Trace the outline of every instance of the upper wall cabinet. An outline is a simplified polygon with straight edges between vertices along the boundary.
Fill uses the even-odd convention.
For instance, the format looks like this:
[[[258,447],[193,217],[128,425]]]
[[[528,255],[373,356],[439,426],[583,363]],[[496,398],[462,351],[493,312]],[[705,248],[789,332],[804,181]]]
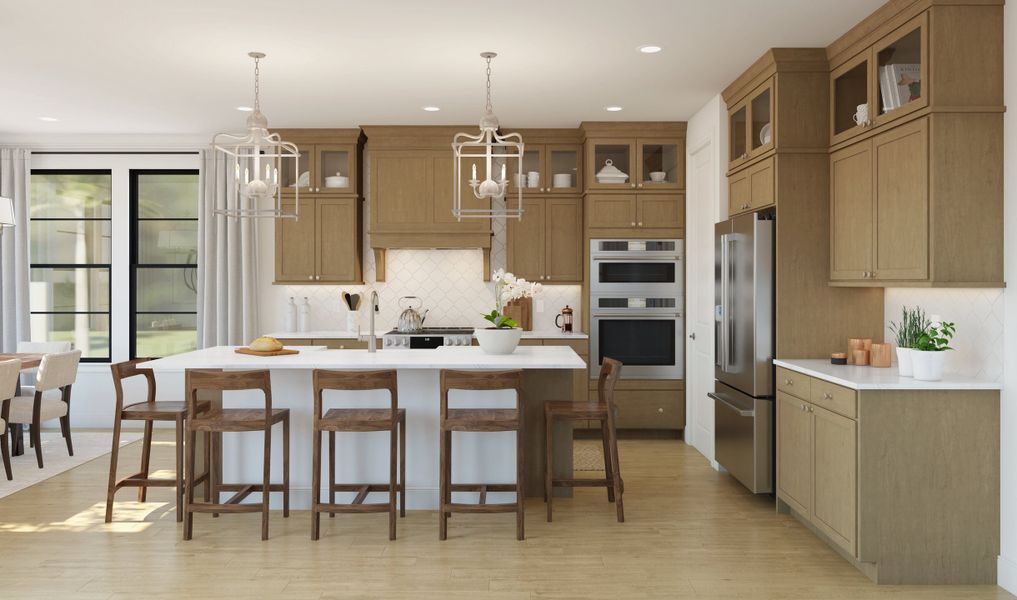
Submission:
[[[575,195],[580,193],[582,185],[582,146],[579,131],[575,129],[512,129],[505,132],[518,133],[522,136],[524,145],[524,155],[520,174],[517,159],[507,160],[507,176],[509,180],[509,194],[515,194],[521,187],[524,196],[541,195]]]
[[[292,161],[283,161],[280,166],[279,179],[285,197],[292,197],[298,188],[301,195],[361,195],[360,164],[364,137],[360,129],[293,129],[277,131],[283,139],[296,144],[300,152],[299,165],[294,165]]]
[[[778,203],[777,192],[778,165],[788,163],[777,160],[776,154],[824,154],[828,151],[827,98],[825,91],[828,68],[824,49],[775,49],[770,50],[724,91],[723,96],[728,106],[729,132],[729,216],[769,207]]]
[[[928,0],[906,5],[889,3],[827,48],[832,67],[830,79],[832,152],[830,156],[830,283],[837,286],[872,286],[1003,287],[1002,96],[1002,2],[944,4]]]
[[[683,190],[685,186],[685,123],[614,123],[592,122],[580,125],[585,137],[586,156],[585,161],[585,189],[600,191],[666,191]]]

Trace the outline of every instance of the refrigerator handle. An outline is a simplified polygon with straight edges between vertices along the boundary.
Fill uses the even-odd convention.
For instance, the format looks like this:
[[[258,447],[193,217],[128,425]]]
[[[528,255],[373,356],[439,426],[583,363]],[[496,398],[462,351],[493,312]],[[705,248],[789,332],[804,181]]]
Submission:
[[[726,332],[724,364],[726,372],[734,360],[735,352],[735,329],[733,325],[732,312],[734,303],[731,294],[734,289],[735,270],[734,265],[736,241],[734,235],[726,235],[724,242],[724,268],[725,274],[724,317]]]
[[[719,355],[718,365],[724,373],[728,371],[728,352],[727,348],[729,339],[728,322],[728,313],[729,309],[728,300],[728,271],[729,267],[728,256],[728,233],[720,236],[721,263],[720,286],[720,317],[719,321],[720,333],[717,339],[717,351]]]

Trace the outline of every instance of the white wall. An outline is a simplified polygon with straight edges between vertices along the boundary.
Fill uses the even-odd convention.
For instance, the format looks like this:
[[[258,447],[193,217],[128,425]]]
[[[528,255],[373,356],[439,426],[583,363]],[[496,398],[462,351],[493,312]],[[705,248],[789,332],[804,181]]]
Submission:
[[[726,218],[727,186],[725,171],[727,164],[727,108],[721,96],[716,95],[688,121],[687,138],[687,187],[689,194],[686,202],[687,214],[686,265],[689,273],[686,292],[686,328],[697,335],[696,341],[687,341],[686,364],[686,423],[685,440],[705,456],[717,467],[714,457],[714,403],[706,394],[714,390],[713,348],[713,332],[714,279],[713,266],[714,245],[713,224]],[[700,183],[700,168],[708,170],[706,186]]]
[[[1010,285],[1004,293],[1004,378],[1001,411],[1001,544],[998,578],[1000,585],[1017,594],[1017,293],[1012,286],[1017,284],[1017,119],[1011,111],[1005,115],[1004,141],[1005,257],[1006,280]],[[1005,19],[1004,31],[1008,34],[1005,40],[1005,100],[1012,110],[1017,104],[1017,5],[1011,1],[1004,9]]]
[[[274,269],[274,224],[266,219],[259,233],[260,293],[259,321],[265,333],[285,333],[285,308],[289,297],[307,297],[311,306],[309,330],[345,330],[347,310],[340,298],[340,292],[360,293],[365,299],[360,308],[359,322],[363,331],[367,331],[369,316],[366,300],[372,289],[379,293],[380,309],[375,322],[379,334],[394,327],[400,312],[399,299],[404,296],[418,296],[429,310],[426,324],[432,326],[485,326],[481,313],[490,312],[494,306],[493,284],[483,281],[483,258],[480,249],[442,250],[416,249],[398,249],[387,251],[386,282],[375,282],[376,267],[369,234],[370,189],[367,157],[365,152],[364,192],[367,199],[364,215],[364,275],[366,286],[323,286],[273,285]],[[534,329],[555,329],[554,318],[566,304],[575,309],[574,323],[581,323],[581,288],[577,285],[545,285],[543,294],[534,299]],[[506,225],[503,219],[493,222],[494,233],[491,256],[492,269],[504,268],[506,264]]]

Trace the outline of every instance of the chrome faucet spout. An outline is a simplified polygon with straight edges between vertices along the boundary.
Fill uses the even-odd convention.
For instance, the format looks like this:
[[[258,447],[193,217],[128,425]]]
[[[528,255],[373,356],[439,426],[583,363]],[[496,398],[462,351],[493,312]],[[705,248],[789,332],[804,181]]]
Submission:
[[[376,291],[372,291],[371,296],[370,323],[370,333],[368,341],[368,352],[372,353],[377,351],[377,340],[375,326],[375,315],[379,308],[379,298]]]

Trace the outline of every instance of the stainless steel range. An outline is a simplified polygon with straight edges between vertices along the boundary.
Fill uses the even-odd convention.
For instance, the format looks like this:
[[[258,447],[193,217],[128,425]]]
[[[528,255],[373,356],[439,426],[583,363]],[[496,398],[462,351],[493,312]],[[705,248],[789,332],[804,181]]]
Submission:
[[[408,333],[393,330],[383,335],[383,348],[424,349],[431,349],[443,346],[471,346],[474,329],[459,327],[426,327],[416,332]]]

